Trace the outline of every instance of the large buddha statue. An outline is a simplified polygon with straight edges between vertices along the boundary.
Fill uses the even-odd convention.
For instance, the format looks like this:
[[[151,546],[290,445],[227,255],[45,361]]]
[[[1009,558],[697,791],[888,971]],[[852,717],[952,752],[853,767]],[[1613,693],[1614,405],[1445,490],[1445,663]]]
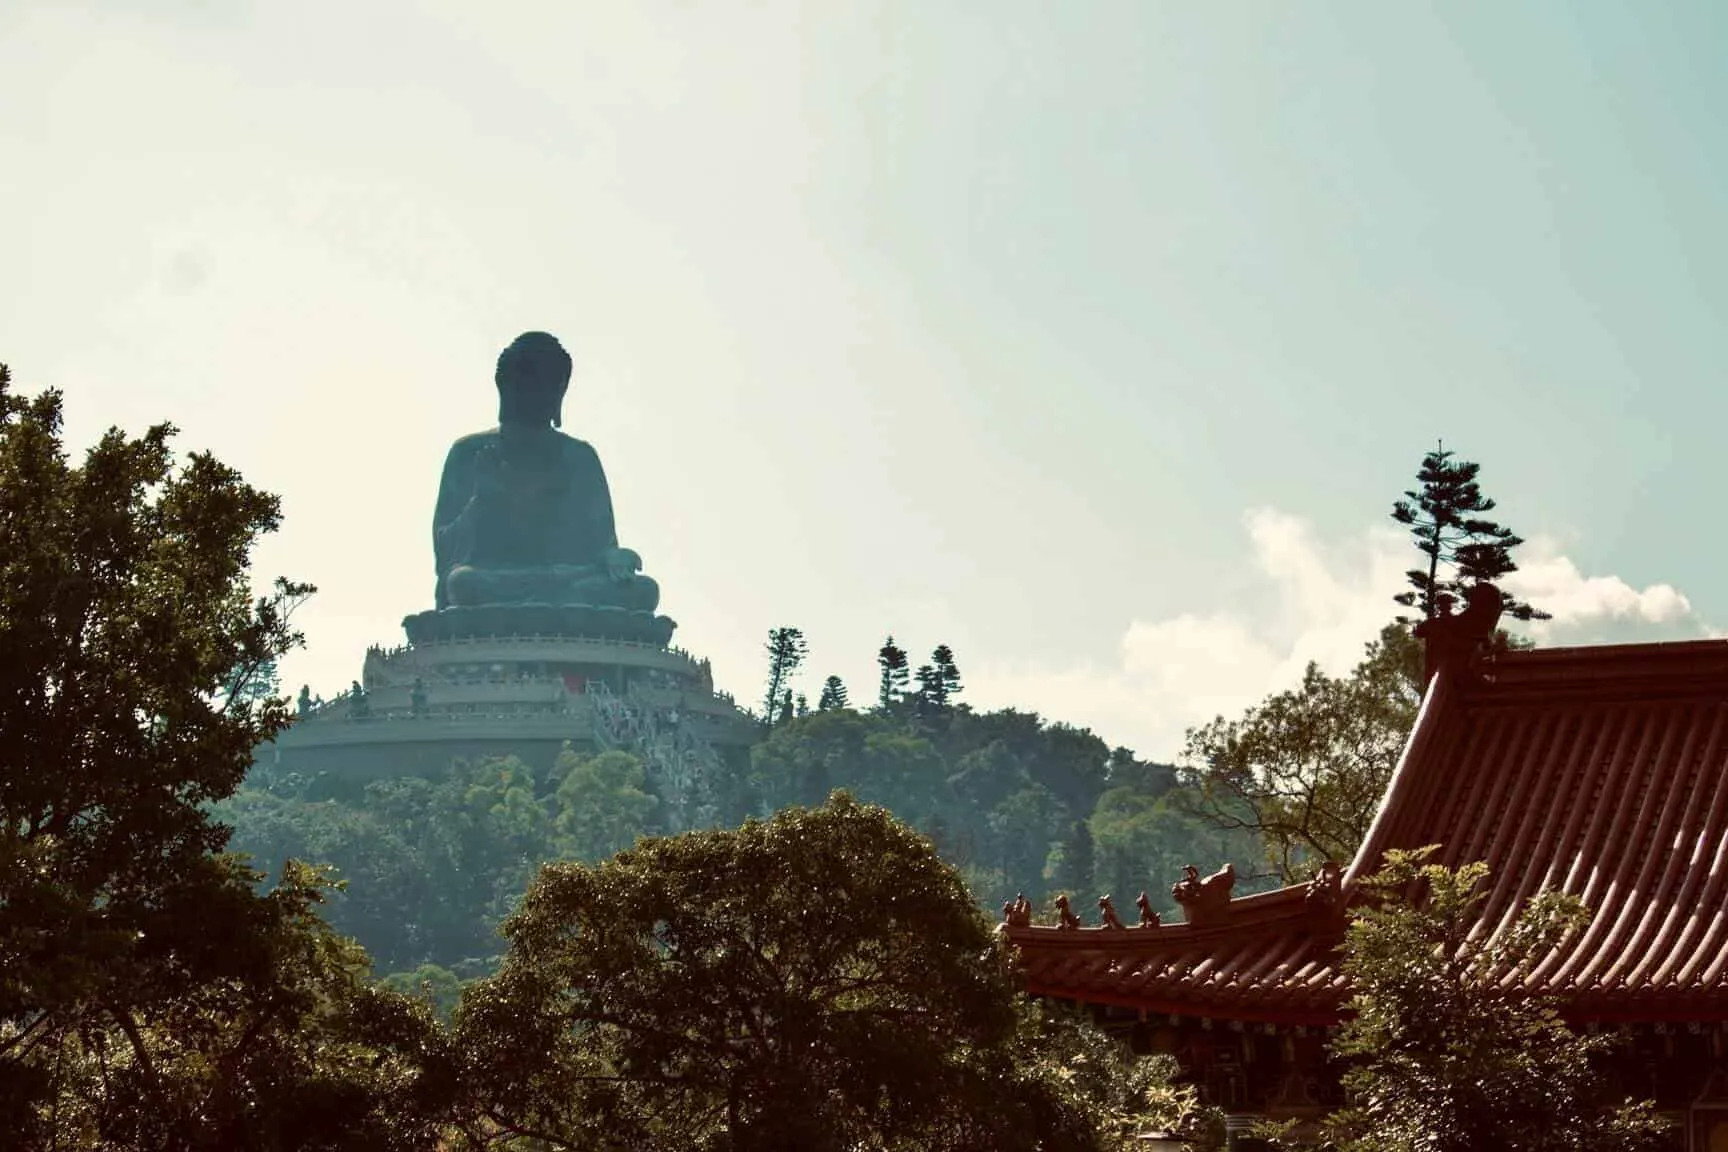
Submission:
[[[438,610],[510,605],[581,606],[653,613],[660,593],[655,582],[642,574],[638,554],[618,546],[611,498],[601,462],[592,446],[560,431],[562,403],[572,374],[572,359],[555,337],[532,331],[517,338],[498,358],[495,377],[500,403],[498,428],[462,437],[451,447],[443,471],[434,519],[435,600]]]

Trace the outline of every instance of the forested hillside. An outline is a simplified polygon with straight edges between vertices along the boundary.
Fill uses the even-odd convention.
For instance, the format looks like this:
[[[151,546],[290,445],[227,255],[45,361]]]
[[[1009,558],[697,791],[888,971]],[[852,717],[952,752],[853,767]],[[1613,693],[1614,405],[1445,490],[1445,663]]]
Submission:
[[[1248,875],[1265,855],[1252,832],[1225,832],[1190,814],[1198,794],[1180,783],[1173,766],[1146,762],[1090,732],[1014,710],[985,713],[911,694],[868,712],[840,706],[780,717],[719,790],[733,798],[722,824],[796,805],[817,805],[838,788],[885,807],[930,838],[989,911],[1021,892],[1040,905],[1064,890],[1083,908],[1106,891],[1130,902],[1143,889],[1159,908],[1175,910],[1168,891],[1187,862],[1209,869],[1229,860]],[[647,834],[674,832],[634,755],[618,750],[590,756],[568,749],[543,776],[514,758],[452,763],[441,779],[402,777],[346,788],[341,781],[254,778],[217,810],[236,831],[231,845],[273,876],[289,857],[332,864],[349,886],[327,909],[333,926],[363,942],[382,973],[405,972],[430,963],[466,978],[488,969],[501,944],[494,931],[544,861],[560,859],[600,860]]]

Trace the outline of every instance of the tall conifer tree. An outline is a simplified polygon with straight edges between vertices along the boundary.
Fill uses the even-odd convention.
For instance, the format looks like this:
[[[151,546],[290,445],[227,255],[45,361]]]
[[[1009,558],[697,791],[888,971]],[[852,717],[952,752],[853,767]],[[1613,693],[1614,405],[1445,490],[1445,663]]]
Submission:
[[[941,677],[932,663],[919,666],[914,675],[917,686],[914,696],[917,710],[921,713],[932,713],[944,711],[948,705]]]
[[[778,720],[791,717],[789,682],[802,665],[807,653],[807,644],[801,630],[793,627],[781,627],[770,630],[766,648],[769,658],[769,669],[765,695],[764,717],[766,725],[772,727]]]
[[[831,675],[826,678],[818,700],[818,711],[827,711],[849,707],[848,693],[844,683],[838,675]]]
[[[878,706],[883,711],[890,709],[904,697],[909,683],[909,662],[906,652],[895,644],[894,639],[890,634],[878,654],[878,663],[880,671]]]
[[[1443,594],[1461,597],[1464,590],[1479,583],[1494,582],[1518,569],[1510,551],[1524,542],[1520,536],[1484,516],[1497,505],[1481,493],[1477,478],[1481,466],[1473,462],[1452,460],[1454,453],[1440,445],[1424,457],[1418,476],[1419,489],[1409,491],[1393,507],[1392,518],[1409,529],[1419,551],[1427,558],[1426,566],[1406,572],[1411,589],[1394,597],[1397,603],[1418,609],[1415,618],[1399,617],[1403,624],[1438,615],[1438,598]],[[1524,621],[1549,619],[1550,615],[1507,595],[1503,610],[1508,617]]]
[[[932,660],[940,681],[943,700],[951,706],[962,690],[961,677],[955,661],[952,649],[948,645],[944,644],[937,647],[932,654]]]

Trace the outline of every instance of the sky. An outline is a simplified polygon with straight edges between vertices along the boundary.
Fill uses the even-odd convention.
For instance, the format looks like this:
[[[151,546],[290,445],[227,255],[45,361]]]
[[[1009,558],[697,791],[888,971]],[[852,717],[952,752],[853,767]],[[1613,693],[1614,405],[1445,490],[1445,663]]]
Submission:
[[[686,647],[711,658],[720,687],[758,696],[770,627],[802,627],[811,648],[803,691],[838,673],[858,700],[874,696],[876,651],[889,633],[915,658],[950,644],[974,707],[1033,709],[1160,760],[1178,756],[1184,730],[1293,684],[1308,660],[1342,673],[1390,616],[1415,552],[1387,515],[1436,441],[1479,463],[1499,519],[1527,538],[1512,589],[1555,614],[1534,636],[1549,644],[1719,636],[1728,624],[1728,537],[1717,523],[1728,412],[1728,183],[1726,7],[1716,2],[1479,4],[973,0],[791,3],[137,0],[0,0],[0,352],[20,390],[63,389],[71,444],[165,420],[282,499],[284,525],[256,550],[257,573],[316,583],[284,680],[331,696],[358,675],[366,645],[401,643],[401,617],[432,606],[431,507],[448,443],[495,422],[494,358],[522,330],[553,331],[576,361],[563,426],[602,454],[624,544],[640,552]]]

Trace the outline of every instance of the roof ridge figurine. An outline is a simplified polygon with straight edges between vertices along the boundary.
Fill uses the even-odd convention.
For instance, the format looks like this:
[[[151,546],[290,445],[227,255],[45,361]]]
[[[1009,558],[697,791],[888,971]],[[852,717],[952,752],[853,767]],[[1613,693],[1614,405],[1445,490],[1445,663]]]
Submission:
[[[1196,865],[1188,864],[1183,867],[1184,878],[1172,887],[1172,896],[1182,908],[1188,923],[1214,922],[1225,914],[1236,877],[1233,863],[1226,862],[1218,871],[1201,879]]]
[[[1443,666],[1450,666],[1460,671],[1472,668],[1491,644],[1503,611],[1504,596],[1495,585],[1483,581],[1465,590],[1466,608],[1456,613],[1451,612],[1457,599],[1449,593],[1440,593],[1436,598],[1436,615],[1417,623],[1412,630],[1413,635],[1424,641],[1424,683],[1430,682]]]

